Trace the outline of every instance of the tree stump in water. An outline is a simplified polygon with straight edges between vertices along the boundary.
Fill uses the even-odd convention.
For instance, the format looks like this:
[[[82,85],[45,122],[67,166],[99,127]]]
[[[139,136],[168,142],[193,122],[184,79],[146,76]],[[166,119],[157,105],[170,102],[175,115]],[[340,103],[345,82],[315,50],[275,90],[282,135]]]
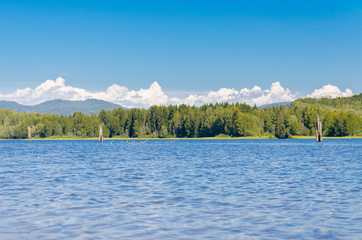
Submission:
[[[102,128],[102,124],[100,124],[99,129],[99,142],[103,142],[103,135]]]
[[[322,140],[322,124],[320,120],[319,115],[317,116],[316,131],[316,140],[317,142],[321,142]]]
[[[28,142],[31,142],[31,129],[28,125],[28,136],[27,139],[28,137]]]

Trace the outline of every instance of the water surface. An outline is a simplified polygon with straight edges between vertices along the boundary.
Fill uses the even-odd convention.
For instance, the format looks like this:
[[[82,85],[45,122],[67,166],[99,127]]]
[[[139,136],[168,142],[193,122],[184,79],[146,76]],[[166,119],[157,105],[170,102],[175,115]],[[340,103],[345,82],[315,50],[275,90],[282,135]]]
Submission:
[[[309,140],[195,140],[105,141],[101,143],[92,140],[72,141],[0,141],[0,239],[322,239],[362,239],[362,139],[327,139],[320,143]]]

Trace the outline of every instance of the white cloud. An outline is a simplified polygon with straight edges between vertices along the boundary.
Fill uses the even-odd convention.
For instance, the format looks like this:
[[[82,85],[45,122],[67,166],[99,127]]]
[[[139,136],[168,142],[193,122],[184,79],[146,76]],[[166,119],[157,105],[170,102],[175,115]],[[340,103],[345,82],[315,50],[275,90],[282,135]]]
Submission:
[[[169,98],[165,93],[157,82],[153,82],[148,89],[130,90],[126,87],[115,84],[111,85],[106,91],[95,92],[91,92],[85,89],[73,87],[65,84],[65,80],[59,76],[56,80],[48,80],[33,89],[29,88],[19,89],[12,93],[8,94],[0,95],[0,100],[14,101],[20,103],[28,105],[32,105],[47,101],[56,99],[73,100],[99,99],[115,103],[127,107],[143,107],[147,108],[153,105],[186,104],[199,106],[206,103],[227,102],[235,102],[246,103],[250,105],[261,105],[279,102],[287,102],[295,100],[297,94],[292,93],[290,90],[281,86],[280,82],[272,83],[270,89],[262,90],[258,85],[250,89],[244,88],[239,91],[232,88],[222,88],[216,91],[209,91],[202,94],[191,94],[185,98],[177,97]],[[307,97],[333,96],[331,97],[352,96],[352,92],[349,88],[344,92],[340,91],[337,86],[327,85],[317,89]]]
[[[93,98],[112,102],[127,107],[148,107],[152,105],[160,105],[167,104],[169,100],[157,82],[152,83],[148,89],[141,89],[137,91],[133,90],[128,90],[128,88],[114,84],[108,88],[105,92],[90,92],[84,89],[74,87],[65,85],[65,80],[59,76],[56,80],[47,80],[34,89],[26,88],[17,90],[13,93],[5,95],[0,94],[0,99],[4,100],[13,101],[23,104],[32,105],[47,101],[56,99],[71,100],[84,100]]]
[[[250,105],[254,105],[255,104],[259,106],[265,104],[273,103],[278,102],[286,102],[295,100],[296,95],[291,93],[291,91],[282,87],[279,82],[276,82],[271,85],[271,88],[266,90],[262,90],[259,86],[255,86],[251,89],[244,88],[239,91],[232,89],[222,88],[217,91],[210,91],[204,95],[191,95],[185,99],[173,98],[172,101],[177,104],[182,103],[193,105],[201,105],[206,103],[227,102],[237,102],[246,103]]]
[[[38,86],[34,89],[27,88],[23,89],[19,89],[12,93],[5,95],[0,94],[0,99],[18,102],[19,103],[31,105],[40,103],[45,101],[57,99],[78,100],[84,100],[92,97],[92,95],[86,90],[65,85],[65,79],[58,77],[55,81],[51,80],[47,80],[43,83]]]
[[[338,87],[328,84],[319,89],[314,90],[312,94],[308,95],[308,97],[316,98],[325,97],[334,97],[332,98],[339,97],[348,97],[353,95],[351,90],[350,89],[346,89],[345,92],[341,91]]]

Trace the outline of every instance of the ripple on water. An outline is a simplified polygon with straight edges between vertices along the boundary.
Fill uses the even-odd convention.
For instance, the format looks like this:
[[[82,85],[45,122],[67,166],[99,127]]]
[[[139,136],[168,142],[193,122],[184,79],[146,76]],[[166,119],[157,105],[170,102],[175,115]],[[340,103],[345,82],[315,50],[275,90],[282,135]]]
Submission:
[[[102,145],[95,141],[36,141],[29,143],[21,141],[0,141],[0,239],[143,239],[230,239],[362,239],[362,207],[361,196],[362,185],[361,139],[328,140],[319,143],[309,140],[197,140],[104,141]]]

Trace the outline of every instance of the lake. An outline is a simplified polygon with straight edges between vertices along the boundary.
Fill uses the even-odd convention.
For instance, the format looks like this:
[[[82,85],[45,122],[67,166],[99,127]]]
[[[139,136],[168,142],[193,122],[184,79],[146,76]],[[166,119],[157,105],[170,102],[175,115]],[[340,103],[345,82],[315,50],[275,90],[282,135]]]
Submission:
[[[94,140],[46,141],[0,141],[0,239],[323,239],[362,239],[362,139],[325,139],[320,144],[311,139],[297,140],[127,140],[107,140],[102,143]]]

